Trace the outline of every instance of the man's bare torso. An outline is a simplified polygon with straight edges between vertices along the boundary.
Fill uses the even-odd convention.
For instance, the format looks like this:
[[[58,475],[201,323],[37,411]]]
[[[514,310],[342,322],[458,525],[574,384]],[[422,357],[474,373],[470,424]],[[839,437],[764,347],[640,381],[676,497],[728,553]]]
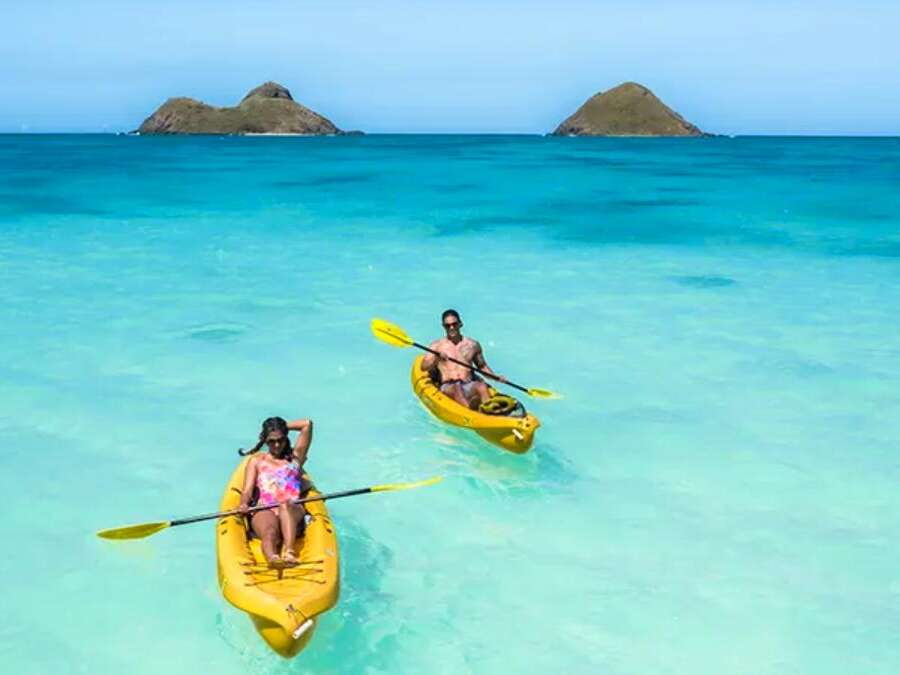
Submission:
[[[431,348],[445,355],[466,363],[474,365],[474,361],[480,350],[480,346],[477,341],[467,337],[462,337],[458,344],[454,344],[449,338],[443,338],[432,343]],[[470,381],[474,376],[470,369],[450,361],[438,360],[437,366],[441,374],[442,383],[453,380]]]

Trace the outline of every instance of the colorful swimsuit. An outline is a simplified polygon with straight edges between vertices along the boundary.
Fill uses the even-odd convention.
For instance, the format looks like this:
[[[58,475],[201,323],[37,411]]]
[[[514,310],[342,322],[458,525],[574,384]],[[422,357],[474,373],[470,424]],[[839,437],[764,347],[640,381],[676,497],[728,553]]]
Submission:
[[[259,493],[257,504],[262,505],[281,503],[298,498],[301,492],[301,479],[299,465],[295,462],[289,462],[282,465],[275,466],[268,462],[260,462],[258,467],[257,482]]]

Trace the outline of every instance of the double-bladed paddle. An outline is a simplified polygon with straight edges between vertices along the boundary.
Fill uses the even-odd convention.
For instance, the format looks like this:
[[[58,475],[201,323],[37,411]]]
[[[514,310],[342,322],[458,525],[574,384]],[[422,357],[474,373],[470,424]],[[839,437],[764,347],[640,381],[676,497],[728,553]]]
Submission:
[[[374,336],[380,340],[392,346],[403,348],[412,346],[441,357],[470,369],[480,374],[497,381],[501,381],[497,376],[482,370],[469,364],[450,357],[445,356],[427,346],[414,341],[402,328],[383,319],[373,318],[371,322],[371,329]],[[544,389],[534,388],[527,388],[506,380],[505,384],[524,392],[533,398],[554,399],[562,398],[559,394]]]
[[[152,522],[104,530],[96,534],[101,538],[122,540],[127,539],[142,539],[168,528],[203,521],[241,514],[241,510],[233,510],[224,512],[215,513],[173,520]],[[377,492],[404,490],[427,486],[442,481],[440,476],[416,482],[378,485],[364,488],[297,499],[286,503],[297,504],[334,499]],[[245,512],[250,513],[278,507],[280,504],[252,506]]]

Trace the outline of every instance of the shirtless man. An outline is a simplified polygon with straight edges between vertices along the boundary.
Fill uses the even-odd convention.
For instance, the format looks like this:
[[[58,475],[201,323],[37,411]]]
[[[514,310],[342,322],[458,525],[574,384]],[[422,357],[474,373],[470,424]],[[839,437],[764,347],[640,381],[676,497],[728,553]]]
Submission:
[[[493,372],[486,362],[480,344],[476,341],[461,334],[462,323],[457,310],[449,309],[442,313],[442,324],[447,336],[430,344],[431,349],[440,352],[440,356],[428,353],[422,360],[421,369],[426,372],[437,366],[441,376],[441,391],[467,408],[476,409],[484,402],[490,399],[490,393],[487,384],[476,377],[472,370],[448,360],[447,356],[470,364],[497,378],[500,382],[507,382],[505,378]]]

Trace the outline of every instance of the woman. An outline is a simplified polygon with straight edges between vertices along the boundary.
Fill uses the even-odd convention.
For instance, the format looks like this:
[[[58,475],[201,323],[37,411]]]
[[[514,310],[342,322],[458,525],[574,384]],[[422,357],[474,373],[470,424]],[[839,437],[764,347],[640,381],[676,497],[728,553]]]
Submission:
[[[306,511],[302,504],[285,503],[298,498],[310,488],[303,480],[303,466],[306,460],[312,437],[313,424],[311,420],[297,420],[289,423],[279,417],[270,417],[263,422],[258,444],[247,454],[256,453],[265,443],[269,453],[252,457],[247,464],[239,509],[246,514],[256,493],[256,505],[279,504],[274,508],[255,512],[250,516],[251,527],[261,541],[262,551],[269,564],[295,564],[297,560],[293,550],[297,535],[298,528],[303,521]],[[299,431],[299,435],[292,449],[288,435],[289,431]],[[279,555],[279,546],[283,542],[283,554]]]

